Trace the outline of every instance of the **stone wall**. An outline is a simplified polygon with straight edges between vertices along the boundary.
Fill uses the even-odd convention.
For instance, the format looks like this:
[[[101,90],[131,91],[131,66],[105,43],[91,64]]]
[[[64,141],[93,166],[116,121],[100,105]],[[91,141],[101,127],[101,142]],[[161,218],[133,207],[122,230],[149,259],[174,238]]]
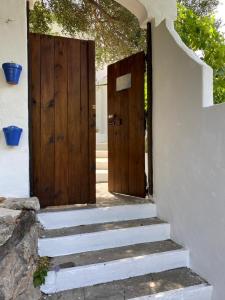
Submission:
[[[33,287],[33,275],[35,268],[37,257],[38,225],[36,221],[36,211],[34,211],[40,207],[37,199],[31,199],[30,201],[26,199],[21,200],[7,199],[0,203],[0,300],[36,300],[40,299],[40,290]],[[12,206],[15,209],[11,209]]]

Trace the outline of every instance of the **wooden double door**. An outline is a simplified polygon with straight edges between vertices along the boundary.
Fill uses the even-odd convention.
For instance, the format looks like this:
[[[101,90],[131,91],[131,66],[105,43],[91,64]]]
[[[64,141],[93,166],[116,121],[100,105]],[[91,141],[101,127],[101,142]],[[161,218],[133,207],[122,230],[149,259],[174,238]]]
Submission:
[[[93,41],[86,41],[35,34],[29,34],[29,48],[30,126],[31,170],[31,193],[39,198],[42,207],[58,205],[64,205],[80,203],[95,203],[96,199],[95,184],[95,136],[96,132],[95,125],[95,46]]]
[[[140,197],[145,197],[146,193],[145,164],[145,131],[144,92],[145,70],[145,53],[141,52],[113,64],[108,67],[108,138],[109,160],[109,191]]]

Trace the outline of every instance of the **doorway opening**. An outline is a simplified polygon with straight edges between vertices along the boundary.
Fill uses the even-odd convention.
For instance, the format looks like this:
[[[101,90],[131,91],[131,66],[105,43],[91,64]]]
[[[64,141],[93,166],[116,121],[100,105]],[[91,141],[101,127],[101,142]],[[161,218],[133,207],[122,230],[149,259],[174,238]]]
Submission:
[[[147,175],[148,161],[146,153],[147,148],[146,137],[146,127],[145,95],[144,90],[146,87],[145,78],[146,80],[146,57],[144,52],[139,52],[108,66],[107,70],[107,74],[100,79],[97,77],[102,75],[97,73],[96,88],[96,176],[97,188],[98,194],[101,189],[107,192],[145,198],[147,193]],[[106,175],[103,178],[102,174]]]
[[[134,54],[105,67],[104,71],[96,72],[96,90],[94,84],[94,52],[89,51],[89,43],[93,45],[93,41],[78,40],[66,37],[58,37],[45,36],[34,39],[34,45],[30,45],[30,112],[31,116],[30,120],[31,170],[31,188],[32,194],[44,199],[44,206],[53,205],[95,203],[97,187],[97,196],[102,192],[105,196],[108,192],[145,198],[147,193],[147,167],[146,150],[150,144],[146,147],[146,113],[144,109],[145,103],[145,82],[146,58],[144,51]],[[70,45],[67,50],[66,44],[80,44],[71,55]],[[75,99],[78,90],[79,101],[74,101],[72,110],[69,109],[70,99]],[[50,166],[42,177],[42,171],[46,163]],[[77,62],[71,66],[70,60],[74,54]],[[70,113],[76,114],[78,118],[71,119]],[[75,140],[79,134],[79,143]],[[34,152],[39,148],[39,153]],[[74,138],[72,143],[71,134]],[[59,41],[50,42],[55,39]],[[96,92],[96,103],[94,97]],[[73,128],[71,133],[69,128]],[[39,187],[40,191],[36,192]]]

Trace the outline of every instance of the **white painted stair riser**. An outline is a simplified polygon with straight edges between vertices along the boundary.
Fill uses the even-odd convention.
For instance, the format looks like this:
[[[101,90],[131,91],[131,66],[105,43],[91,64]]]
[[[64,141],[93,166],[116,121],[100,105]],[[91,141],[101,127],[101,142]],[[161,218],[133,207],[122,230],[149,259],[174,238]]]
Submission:
[[[108,170],[96,170],[96,182],[99,183],[103,183],[108,182]]]
[[[171,251],[136,257],[112,261],[96,264],[64,269],[57,272],[53,271],[48,272],[45,284],[41,288],[42,292],[49,294],[72,289],[90,286],[103,283],[110,282],[117,280],[127,279],[127,278],[144,275],[150,273],[160,272],[181,267],[187,267],[189,263],[189,252],[186,250],[178,250],[174,251]]]
[[[146,296],[129,299],[130,300],[211,300],[212,298],[212,291],[213,291],[212,287],[204,284],[200,284],[202,285],[191,286],[191,287],[174,290],[157,294],[153,295]]]
[[[55,229],[66,228],[75,226],[96,224],[123,221],[140,219],[156,217],[156,204],[139,204],[137,205],[125,205],[108,207],[100,208],[80,209],[68,211],[41,213],[38,215],[38,219],[45,229]]]
[[[159,224],[126,228],[121,229],[109,230],[98,232],[81,234],[75,235],[65,236],[53,238],[45,238],[39,239],[38,245],[39,251],[39,255],[42,256],[54,257],[80,253],[85,252],[114,248],[136,244],[160,241],[166,240],[170,238],[170,225],[165,223]]]
[[[96,148],[97,151],[103,151],[101,150],[105,151],[108,151],[108,144],[106,143],[97,143]]]
[[[96,150],[96,158],[108,158],[108,151],[106,150]]]
[[[99,170],[108,170],[108,159],[106,158],[97,158],[96,161],[96,169]]]

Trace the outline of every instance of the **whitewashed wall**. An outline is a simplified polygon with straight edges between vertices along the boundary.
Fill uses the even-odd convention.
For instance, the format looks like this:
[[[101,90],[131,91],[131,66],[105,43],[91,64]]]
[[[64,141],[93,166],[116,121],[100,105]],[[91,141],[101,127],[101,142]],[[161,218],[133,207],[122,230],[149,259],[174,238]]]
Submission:
[[[21,64],[23,67],[20,83],[19,85],[15,86],[8,85],[5,80],[2,67],[0,71],[0,196],[14,196],[19,197],[28,196],[29,192],[29,161],[28,138],[28,97],[27,86],[28,82],[27,77],[27,35],[26,12],[26,0],[0,0],[0,68],[2,63],[12,61]],[[2,128],[9,125],[16,125],[23,128],[23,132],[20,146],[13,148],[7,147],[5,141]]]
[[[191,267],[214,285],[214,293],[213,300],[223,300],[225,293],[225,104],[212,106],[212,71],[205,65],[188,49],[184,46],[175,32],[163,23],[157,28],[153,29],[154,108],[153,115],[154,147],[154,190],[160,216],[171,223],[173,238],[191,250]]]
[[[107,115],[108,117],[107,108],[107,100],[108,102],[107,95],[107,78],[105,77],[104,79],[98,82],[97,81],[96,90],[96,128],[97,132],[96,137],[96,142],[99,143],[107,143],[108,141],[108,137],[107,130],[108,132],[107,123]]]
[[[107,100],[108,102],[107,95],[107,67],[106,65],[103,69],[99,70],[97,70],[96,75],[96,129],[97,133],[96,136],[96,140],[97,144],[100,143],[107,143],[108,141],[108,135],[107,130],[108,132],[107,121],[108,117],[107,106]]]

